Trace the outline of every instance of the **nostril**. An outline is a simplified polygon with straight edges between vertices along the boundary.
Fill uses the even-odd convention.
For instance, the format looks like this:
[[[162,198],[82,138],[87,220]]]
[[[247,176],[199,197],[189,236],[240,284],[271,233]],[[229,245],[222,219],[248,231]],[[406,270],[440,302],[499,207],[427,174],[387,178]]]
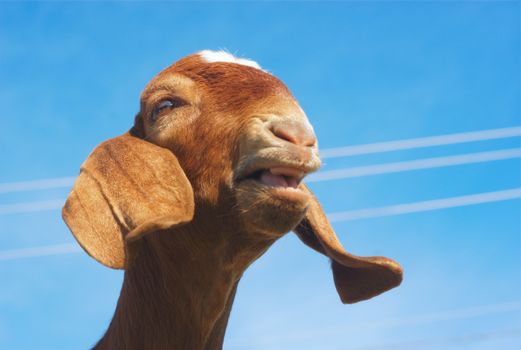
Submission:
[[[316,138],[314,134],[312,134],[304,141],[303,145],[307,147],[315,147],[317,142]]]
[[[295,135],[290,132],[287,129],[278,127],[273,127],[271,131],[278,138],[282,139],[291,143],[295,144],[299,143]]]
[[[281,125],[273,125],[270,129],[273,134],[278,138],[286,141],[296,145],[304,146],[308,147],[312,147],[316,145],[316,138],[313,132],[308,128],[304,126],[296,125],[285,124]]]

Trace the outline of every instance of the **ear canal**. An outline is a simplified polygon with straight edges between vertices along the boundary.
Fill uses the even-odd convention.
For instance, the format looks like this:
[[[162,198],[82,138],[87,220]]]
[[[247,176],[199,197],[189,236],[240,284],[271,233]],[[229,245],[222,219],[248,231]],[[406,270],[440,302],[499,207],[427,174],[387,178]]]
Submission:
[[[194,213],[194,201],[192,188],[177,159],[170,151],[135,137],[128,133],[102,143],[95,149],[81,167],[80,174],[62,210],[63,219],[79,243],[87,253],[99,262],[111,268],[124,268],[128,261],[125,241],[137,239],[147,233],[183,224],[191,220]]]
[[[359,257],[347,253],[341,244],[315,196],[306,186],[302,184],[302,189],[310,194],[312,198],[310,206],[304,219],[294,230],[300,239],[307,245],[319,252],[331,258],[334,280],[337,291],[343,303],[354,303],[371,298],[397,286],[401,283],[403,272],[399,264],[392,260],[384,257]]]

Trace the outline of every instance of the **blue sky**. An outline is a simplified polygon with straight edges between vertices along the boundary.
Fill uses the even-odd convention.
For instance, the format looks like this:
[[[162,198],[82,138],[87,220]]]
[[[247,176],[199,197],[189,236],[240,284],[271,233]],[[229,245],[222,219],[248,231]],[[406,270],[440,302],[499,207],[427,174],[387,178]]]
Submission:
[[[160,70],[185,55],[201,50],[225,48],[241,56],[252,58],[287,83],[314,124],[322,149],[427,136],[521,126],[521,5],[519,1],[373,1],[372,2],[236,2],[0,3],[0,135],[1,183],[76,176],[81,163],[99,142],[128,130],[138,109],[140,89]],[[337,233],[349,251],[361,255],[382,254],[400,261],[406,272],[402,286],[371,301],[345,307],[336,296],[327,260],[302,245],[291,233],[286,236],[248,270],[240,284],[225,343],[225,349],[515,349],[521,345],[521,202],[514,200],[402,215],[334,223]],[[82,350],[94,344],[106,328],[115,308],[123,273],[102,267],[82,252],[26,258],[0,260],[0,350]],[[312,183],[312,187],[329,213],[521,188],[520,158],[505,160]],[[0,252],[75,242],[55,209],[0,215]],[[521,147],[520,137],[324,160],[326,170]],[[0,206],[66,198],[68,187],[35,191],[0,193]]]

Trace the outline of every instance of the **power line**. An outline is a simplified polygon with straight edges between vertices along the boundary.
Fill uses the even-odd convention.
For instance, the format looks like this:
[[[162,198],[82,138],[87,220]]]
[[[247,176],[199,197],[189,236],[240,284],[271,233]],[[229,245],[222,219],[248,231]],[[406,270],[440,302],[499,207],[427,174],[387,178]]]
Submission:
[[[510,302],[484,305],[455,309],[447,310],[426,314],[406,316],[394,319],[390,319],[381,321],[371,322],[354,326],[357,331],[366,329],[411,326],[447,321],[464,319],[490,315],[494,314],[511,312],[516,311],[521,311],[521,300],[519,300]],[[337,328],[332,331],[342,332],[342,328]]]
[[[41,190],[58,188],[69,187],[73,185],[76,178],[74,177],[64,177],[60,178],[54,178],[38,180],[4,183],[0,183],[0,193],[16,192],[37,190]]]
[[[517,158],[521,157],[521,148],[513,148],[494,151],[470,153],[460,155],[430,158],[408,161],[378,164],[374,165],[347,168],[327,171],[323,171],[310,175],[306,178],[306,182],[316,182],[367,176],[416,170],[444,167],[484,162],[503,160]]]
[[[366,166],[348,168],[321,172],[309,175],[306,179],[306,183],[352,178],[416,170],[460,165],[517,158],[521,157],[521,148],[514,148],[495,151],[472,153],[454,156],[440,157],[400,162],[388,163]],[[58,209],[62,207],[64,200],[47,200],[45,201],[40,201],[0,205],[0,215]]]
[[[496,202],[521,198],[521,188],[516,188],[507,190],[493,192],[489,192],[463,196],[445,198],[441,199],[424,201],[412,203],[373,208],[340,212],[327,214],[331,222],[350,221],[355,220],[398,215],[436,210],[465,206]]]
[[[438,312],[415,315],[405,316],[384,320],[374,321],[329,327],[322,329],[315,329],[302,330],[292,333],[286,333],[282,336],[270,336],[268,335],[261,337],[262,341],[255,344],[259,346],[262,345],[267,348],[272,348],[268,345],[275,343],[279,343],[283,341],[292,341],[317,338],[321,338],[340,334],[345,335],[366,331],[375,331],[379,329],[402,327],[408,327],[429,324],[437,322],[443,322],[466,319],[504,313],[521,311],[521,299],[517,301],[502,303],[439,311]],[[237,340],[232,344],[228,344],[228,347],[235,348],[242,348],[247,345],[252,345],[250,340]]]
[[[358,347],[350,350],[389,350],[394,349],[401,350],[412,349],[410,350],[423,349],[446,349],[447,346],[459,344],[465,344],[478,342],[491,341],[498,339],[515,338],[521,337],[521,328],[515,328],[513,329],[506,329],[465,334],[426,338],[400,342],[385,344],[374,345]]]
[[[454,197],[403,204],[381,207],[346,211],[328,214],[329,219],[333,222],[358,220],[386,216],[390,216],[450,208],[464,206],[502,201],[521,198],[521,188],[517,188],[502,191],[490,192]],[[0,215],[60,209],[66,201],[63,199],[41,201],[12,204],[0,206]]]
[[[66,200],[60,199],[56,199],[54,200],[50,200],[29,202],[17,203],[14,204],[0,205],[0,215],[14,214],[17,213],[34,212],[39,211],[52,210],[61,208],[64,204]]]
[[[510,190],[482,193],[471,195],[439,199],[384,207],[355,210],[333,213],[327,215],[331,222],[351,221],[355,220],[397,215],[436,210],[487,203],[516,199],[521,198],[521,188],[510,189]],[[75,244],[67,245],[55,245],[20,249],[0,251],[0,260],[7,260],[37,256],[48,255],[54,255],[75,252],[70,250]],[[63,201],[56,201],[57,207],[61,207]]]
[[[62,244],[43,246],[0,251],[0,260],[11,260],[24,258],[46,256],[67,254],[80,252],[81,250],[80,246],[75,243],[65,243],[67,244]]]
[[[410,139],[404,139],[386,142],[375,143],[343,147],[326,149],[322,150],[320,153],[322,159],[330,158],[387,152],[410,149],[479,141],[514,137],[521,136],[521,127],[508,127],[510,128],[490,129],[479,131],[452,134]],[[0,193],[16,192],[60,188],[69,187],[73,185],[76,177],[64,177],[60,178],[55,178],[18,182],[0,183]],[[318,174],[311,177],[312,178],[318,176]]]
[[[521,127],[508,127],[510,128],[490,129],[479,131],[450,134],[435,136],[391,141],[351,146],[326,149],[320,152],[321,158],[325,159],[328,158],[343,157],[367,154],[378,153],[402,150],[454,144],[472,142],[521,136]]]

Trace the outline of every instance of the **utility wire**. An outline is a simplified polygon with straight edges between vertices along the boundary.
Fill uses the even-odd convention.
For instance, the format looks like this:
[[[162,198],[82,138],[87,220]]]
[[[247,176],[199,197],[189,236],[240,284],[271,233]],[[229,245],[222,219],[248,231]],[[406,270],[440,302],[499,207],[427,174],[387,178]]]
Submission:
[[[46,256],[67,254],[80,252],[81,250],[79,245],[75,243],[64,243],[66,244],[61,244],[42,246],[0,251],[0,260],[9,260],[20,259],[24,258]]]
[[[465,206],[496,202],[521,198],[521,188],[517,188],[507,190],[483,193],[425,201],[381,207],[348,211],[332,213],[327,215],[331,222],[350,221],[362,219],[366,219],[379,217],[399,215],[443,209]]]
[[[26,202],[10,204],[4,204],[0,205],[0,215],[6,215],[32,212],[48,210],[53,210],[60,209],[65,203],[65,199],[52,199],[50,200],[42,201]]]
[[[478,131],[450,134],[427,137],[408,139],[397,140],[393,141],[367,144],[326,149],[321,151],[320,154],[322,159],[339,157],[343,157],[367,154],[379,153],[402,150],[421,148],[445,145],[480,141],[496,139],[516,137],[521,136],[521,127],[513,127],[497,129],[490,129]]]
[[[419,138],[397,140],[393,141],[367,144],[327,149],[322,150],[320,154],[322,159],[330,158],[351,156],[411,149],[462,143],[514,137],[521,136],[521,126],[497,129],[491,129],[469,132],[450,134]],[[73,185],[75,177],[63,177],[61,178],[55,178],[18,182],[0,183],[0,193],[40,190],[69,187]]]
[[[393,350],[391,349],[401,350],[434,349],[447,349],[448,346],[460,345],[479,342],[491,341],[510,338],[517,338],[521,337],[521,328],[514,328],[512,329],[505,329],[472,333],[468,334],[433,337],[393,343],[374,345],[353,348],[349,348],[349,350]]]
[[[384,207],[364,209],[333,213],[327,215],[331,222],[351,221],[355,220],[398,215],[465,206],[509,200],[521,198],[521,188],[517,188],[508,190],[482,193],[464,196],[446,198],[434,200],[403,204]],[[9,260],[23,258],[71,253],[76,251],[70,251],[77,245],[73,244],[67,245],[55,245],[20,249],[0,251],[0,260]],[[56,206],[61,207],[63,201],[57,201]]]
[[[410,161],[387,163],[367,166],[347,168],[321,172],[309,175],[306,179],[306,183],[335,180],[348,178],[361,177],[384,174],[416,170],[420,170],[443,167],[502,160],[517,158],[521,158],[521,148],[514,148],[495,151],[474,153],[452,156],[423,159]],[[63,204],[65,200],[48,200],[46,201],[39,201],[0,205],[0,215],[59,209]]]
[[[14,204],[0,205],[0,215],[4,215],[20,213],[41,211],[59,209],[64,205],[65,201],[64,199],[57,199],[53,200],[49,200],[29,202],[17,203]]]
[[[268,335],[261,337],[259,342],[254,345],[271,348],[271,345],[283,342],[291,342],[308,339],[325,338],[337,335],[347,336],[362,332],[377,332],[381,329],[385,329],[401,327],[411,327],[418,326],[440,322],[444,322],[474,318],[514,312],[519,313],[521,310],[521,300],[510,302],[475,306],[463,308],[444,310],[436,312],[405,316],[395,318],[366,322],[340,325],[319,329],[315,329],[300,330],[297,332],[289,332],[279,336],[272,336]],[[237,339],[231,344],[227,345],[231,348],[243,348],[252,345],[249,339]]]
[[[513,148],[495,151],[481,152],[450,156],[429,158],[409,161],[387,163],[365,166],[347,168],[327,171],[323,171],[310,175],[306,178],[306,182],[313,182],[326,181],[350,178],[384,174],[435,168],[461,165],[518,158],[521,157],[521,148]]]
[[[61,178],[54,178],[38,180],[26,181],[18,182],[0,183],[0,193],[17,192],[26,191],[41,190],[59,188],[69,187],[73,185],[76,177],[63,177]]]

